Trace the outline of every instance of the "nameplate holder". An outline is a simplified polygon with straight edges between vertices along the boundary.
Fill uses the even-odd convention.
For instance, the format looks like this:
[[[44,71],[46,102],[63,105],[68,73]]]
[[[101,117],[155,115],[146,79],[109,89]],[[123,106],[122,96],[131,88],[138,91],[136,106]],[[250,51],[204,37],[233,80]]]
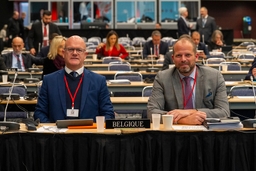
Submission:
[[[113,119],[109,120],[106,120],[106,129],[123,128],[150,128],[150,119]]]

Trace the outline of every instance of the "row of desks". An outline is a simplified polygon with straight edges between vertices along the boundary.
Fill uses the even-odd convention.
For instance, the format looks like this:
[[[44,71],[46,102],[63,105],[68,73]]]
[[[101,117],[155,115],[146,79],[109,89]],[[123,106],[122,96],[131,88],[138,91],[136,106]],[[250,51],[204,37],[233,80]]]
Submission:
[[[114,108],[114,110],[125,110],[129,109],[138,110],[146,110],[147,108],[148,98],[150,97],[112,97],[110,98]],[[235,97],[228,99],[230,108],[232,110],[237,109],[241,109],[247,110],[252,109],[256,109],[255,99],[254,98],[246,97]],[[16,104],[31,105],[35,105],[37,102],[37,100],[26,100],[22,99],[20,100],[10,101],[10,104]],[[0,102],[0,104],[6,104],[7,101],[4,100]]]
[[[110,84],[108,81],[107,85],[110,92],[142,92],[143,88],[147,86],[153,86],[153,83],[136,82],[132,82],[129,84]],[[26,83],[20,82],[22,83],[15,84],[15,86],[25,85],[27,87],[27,91],[29,92],[33,92],[37,91],[38,87],[38,83]],[[235,81],[226,81],[227,92],[229,92],[231,88],[231,87],[239,85],[250,85],[250,83],[249,82]],[[11,86],[11,84],[1,83],[0,82],[0,86]]]

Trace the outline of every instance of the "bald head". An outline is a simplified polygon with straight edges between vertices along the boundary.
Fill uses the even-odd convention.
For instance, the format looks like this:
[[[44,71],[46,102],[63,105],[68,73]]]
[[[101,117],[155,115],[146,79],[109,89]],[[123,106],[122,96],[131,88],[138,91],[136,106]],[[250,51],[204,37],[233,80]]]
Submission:
[[[23,39],[19,37],[15,37],[12,41],[12,47],[15,54],[20,54],[21,53],[23,48],[24,48],[24,44]]]
[[[17,20],[19,17],[19,12],[18,11],[14,11],[13,14],[13,18]]]
[[[201,7],[200,12],[200,13],[202,17],[203,18],[204,18],[208,15],[208,11],[206,7]]]
[[[191,38],[192,36],[192,39],[196,45],[198,45],[200,41],[200,33],[196,31],[193,32]]]
[[[86,46],[84,41],[80,36],[76,36],[76,35],[68,38],[66,42],[65,47],[64,57],[65,63],[67,67],[68,68],[74,71],[79,69],[83,67],[84,60],[86,59]]]

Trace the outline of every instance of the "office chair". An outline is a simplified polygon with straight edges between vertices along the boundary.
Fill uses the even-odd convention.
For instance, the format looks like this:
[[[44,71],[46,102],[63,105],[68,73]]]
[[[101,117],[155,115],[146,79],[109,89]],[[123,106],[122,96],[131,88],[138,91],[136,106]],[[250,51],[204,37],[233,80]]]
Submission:
[[[238,62],[221,62],[219,68],[220,71],[222,71],[222,65],[227,65],[227,71],[241,71],[241,64]]]
[[[240,86],[235,86],[231,87],[230,92],[230,96],[254,96],[252,85],[242,85]],[[254,90],[256,93],[256,86],[254,86]]]
[[[122,62],[122,59],[119,57],[103,57],[102,59],[102,63],[105,64],[109,64],[111,62]]]
[[[109,71],[131,71],[131,66],[129,62],[110,62],[108,68]]]
[[[147,86],[143,88],[142,93],[142,97],[147,97],[151,96],[153,86]]]
[[[206,64],[220,64],[222,62],[226,62],[226,60],[222,58],[210,58],[206,60]]]
[[[211,54],[206,57],[208,58],[225,58],[225,54],[222,52],[208,52]]]
[[[117,72],[114,76],[115,81],[117,79],[127,79],[131,81],[137,81],[141,82],[143,81],[143,77],[142,77],[141,73],[137,72]]]

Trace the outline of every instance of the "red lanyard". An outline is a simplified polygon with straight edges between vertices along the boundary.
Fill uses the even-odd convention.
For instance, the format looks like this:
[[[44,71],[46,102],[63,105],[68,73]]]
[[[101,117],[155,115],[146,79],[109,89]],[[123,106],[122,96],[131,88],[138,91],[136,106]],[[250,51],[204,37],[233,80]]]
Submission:
[[[80,79],[79,83],[76,89],[74,96],[72,95],[67,81],[66,76],[65,74],[64,78],[65,84],[67,89],[72,102],[72,109],[74,109],[74,105],[75,99],[79,89],[80,89],[81,84],[83,80],[83,75],[84,75],[83,73]]]
[[[184,86],[181,78],[180,81],[182,86],[183,100],[183,108],[185,108],[187,104],[187,103],[192,96],[196,82],[197,78],[197,73],[198,75],[197,71],[197,67],[196,70],[196,72],[195,77],[191,91],[189,94],[188,98],[186,100],[185,95],[185,93]]]

